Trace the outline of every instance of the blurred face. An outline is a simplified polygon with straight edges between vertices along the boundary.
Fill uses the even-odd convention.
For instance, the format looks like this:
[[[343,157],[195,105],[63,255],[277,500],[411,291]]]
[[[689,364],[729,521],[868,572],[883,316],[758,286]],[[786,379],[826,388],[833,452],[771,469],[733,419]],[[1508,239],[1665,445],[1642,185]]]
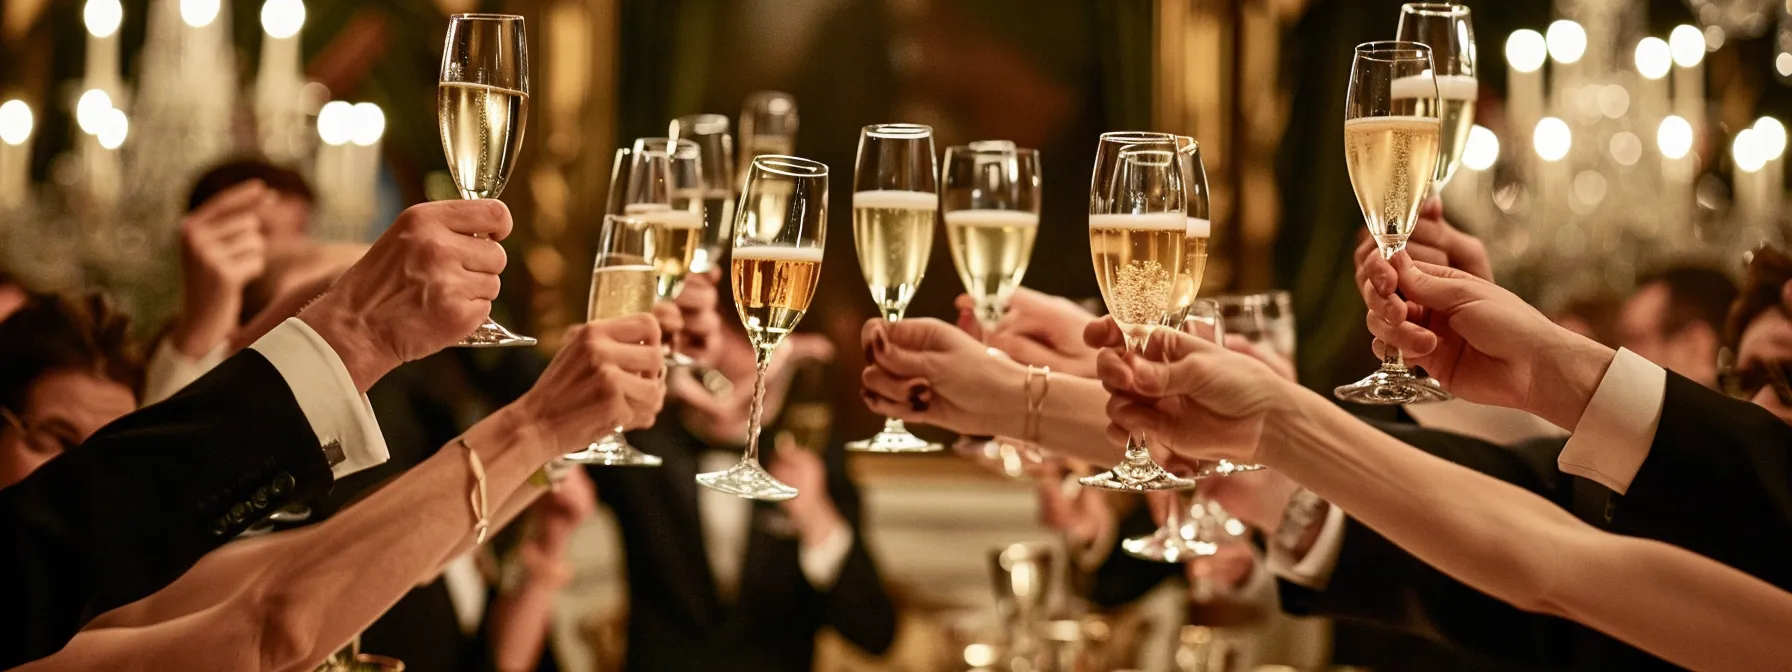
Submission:
[[[1619,345],[1662,367],[1708,386],[1715,385],[1718,335],[1701,321],[1690,324],[1674,333],[1667,333],[1663,326],[1670,306],[1670,293],[1665,283],[1656,282],[1643,286],[1625,303],[1619,317]]]
[[[257,213],[261,219],[263,226],[263,233],[267,240],[267,249],[272,253],[296,247],[302,244],[306,236],[312,211],[312,204],[308,201],[288,194],[276,193],[276,197],[265,202]]]
[[[54,371],[39,378],[28,390],[23,408],[14,410],[19,425],[9,420],[0,427],[0,489],[20,481],[53,457],[83,442],[101,427],[134,410],[137,405],[136,396],[127,386],[109,379],[81,371]]]
[[[1743,331],[1737,348],[1737,371],[1761,371],[1770,366],[1778,366],[1792,360],[1792,321],[1784,307],[1767,310],[1751,322]],[[1788,423],[1792,423],[1792,406],[1781,401],[1772,384],[1767,384],[1754,393],[1750,400],[1754,403],[1773,412]]]

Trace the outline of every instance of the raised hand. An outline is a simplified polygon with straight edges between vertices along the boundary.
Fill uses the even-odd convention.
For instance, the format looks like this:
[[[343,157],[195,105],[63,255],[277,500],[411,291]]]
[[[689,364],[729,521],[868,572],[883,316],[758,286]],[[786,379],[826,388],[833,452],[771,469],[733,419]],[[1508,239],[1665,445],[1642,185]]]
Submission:
[[[533,387],[515,404],[555,445],[569,449],[589,443],[591,436],[602,436],[618,427],[640,428],[652,425],[665,397],[659,323],[645,314],[575,325],[568,330],[563,346]]]
[[[986,348],[969,335],[941,321],[930,318],[909,318],[892,324],[873,318],[862,328],[862,342],[868,354],[868,365],[861,374],[863,400],[872,411],[891,417],[933,425],[964,434],[1013,436],[1022,433],[1021,420],[1026,411],[1022,387],[1027,369],[1011,360],[989,355]]]
[[[483,323],[500,288],[499,274],[506,266],[506,254],[497,241],[507,236],[513,226],[508,209],[500,200],[443,200],[409,207],[349,270],[323,295],[298,315],[340,355],[357,387],[365,392],[379,377],[402,362],[421,358],[455,343]]]
[[[690,369],[677,369],[670,374],[669,390],[680,406],[685,427],[704,441],[719,445],[745,445],[756,370],[754,348],[741,333],[718,329],[711,343],[715,370],[728,378],[729,385],[722,392],[713,392],[693,376]],[[834,352],[832,344],[824,335],[795,333],[789,335],[774,353],[767,372],[767,391],[764,403],[763,418],[775,418],[780,411],[796,368],[807,361],[832,361]]]
[[[711,365],[718,353],[718,335],[723,325],[718,309],[718,293],[715,281],[711,274],[693,274],[687,277],[682,290],[675,303],[683,318],[683,328],[674,341],[674,346],[677,351],[690,357],[700,365]]]
[[[1408,364],[1421,366],[1453,393],[1471,401],[1526,410],[1572,432],[1614,353],[1609,349],[1558,326],[1511,292],[1465,271],[1415,261],[1401,253],[1391,261],[1374,258],[1366,261],[1366,280],[1360,291],[1369,307],[1368,326],[1377,339],[1375,346],[1378,356],[1387,344],[1403,350]]]
[[[176,349],[190,358],[200,358],[228,338],[240,320],[244,288],[263,273],[267,263],[267,247],[258,210],[277,197],[259,181],[250,181],[224,191],[185,216],[181,222],[181,267],[183,283],[182,309],[170,336]]]
[[[775,478],[798,489],[798,497],[780,503],[804,541],[811,544],[823,541],[829,533],[845,525],[844,519],[839,513],[829,493],[826,464],[819,455],[802,448],[787,434],[780,434],[777,440],[777,459],[768,466],[769,473]]]
[[[1006,312],[994,331],[984,336],[988,346],[1002,351],[1023,365],[1048,366],[1055,371],[1087,378],[1094,377],[1095,349],[1087,347],[1082,340],[1082,329],[1096,317],[1068,299],[1020,287],[1012,295]],[[955,303],[960,312],[959,324],[975,335],[980,331],[974,316],[974,301],[967,295],[961,295]]]
[[[1489,281],[1493,280],[1493,271],[1485,247],[1478,238],[1455,229],[1443,216],[1442,201],[1434,196],[1424,203],[1419,214],[1419,221],[1407,242],[1406,251],[1413,259],[1437,265],[1450,267]],[[1367,280],[1366,269],[1370,258],[1380,259],[1379,247],[1364,229],[1359,234],[1359,245],[1355,252],[1357,274],[1356,281],[1359,287]]]

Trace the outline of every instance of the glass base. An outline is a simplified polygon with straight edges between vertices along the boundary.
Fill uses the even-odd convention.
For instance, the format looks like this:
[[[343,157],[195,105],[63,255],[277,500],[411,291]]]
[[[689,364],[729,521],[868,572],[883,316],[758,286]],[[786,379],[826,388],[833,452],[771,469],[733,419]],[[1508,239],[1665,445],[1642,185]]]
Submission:
[[[533,346],[537,344],[537,339],[516,334],[488,317],[486,321],[471,334],[456,344],[457,347],[522,347]]]
[[[1079,479],[1079,483],[1084,486],[1104,490],[1123,492],[1150,492],[1188,490],[1196,487],[1196,480],[1183,478],[1173,475],[1154,462],[1147,461],[1141,464],[1123,462],[1109,471]]]
[[[1334,395],[1339,400],[1358,404],[1383,406],[1441,402],[1451,400],[1454,396],[1443,389],[1435,379],[1417,374],[1410,369],[1385,367],[1354,383],[1335,388]]]
[[[698,474],[695,479],[701,486],[747,499],[767,501],[785,501],[797,496],[798,490],[774,478],[755,461],[742,461],[724,471]]]
[[[1129,555],[1145,560],[1168,563],[1182,562],[1195,558],[1216,555],[1219,545],[1208,541],[1191,540],[1185,537],[1182,529],[1161,527],[1148,536],[1125,539],[1121,543],[1121,548]]]
[[[878,453],[926,453],[943,451],[945,447],[938,443],[928,441],[915,436],[904,428],[899,427],[894,431],[887,429],[868,439],[849,442],[844,445],[847,450]]]
[[[660,467],[663,461],[659,457],[641,452],[627,442],[621,434],[614,433],[586,446],[584,450],[563,455],[559,458],[570,463],[600,466],[651,467]]]
[[[1222,459],[1215,462],[1206,464],[1201,471],[1197,474],[1197,478],[1216,476],[1222,477],[1234,474],[1250,472],[1265,469],[1265,465],[1255,464],[1244,464],[1234,463],[1228,460]]]

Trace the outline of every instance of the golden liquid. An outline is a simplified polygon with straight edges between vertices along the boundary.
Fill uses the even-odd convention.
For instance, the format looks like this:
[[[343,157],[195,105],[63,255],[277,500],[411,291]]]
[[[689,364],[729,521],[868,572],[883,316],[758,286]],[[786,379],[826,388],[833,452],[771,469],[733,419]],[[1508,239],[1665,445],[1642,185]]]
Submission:
[[[730,192],[724,190],[704,194],[701,201],[705,226],[702,246],[698,248],[692,259],[690,273],[705,273],[719,266],[725,244],[732,239],[733,217],[735,201]]]
[[[462,198],[495,198],[503,191],[523,142],[528,106],[528,93],[478,84],[458,83],[440,83],[438,89],[438,120],[440,133],[450,171]]]
[[[1434,179],[1436,183],[1435,189],[1440,191],[1447,184],[1459,167],[1471,131],[1474,125],[1475,105],[1474,100],[1457,100],[1445,99],[1440,102],[1440,154],[1437,164],[1437,171]]]
[[[734,247],[731,263],[731,281],[737,310],[751,341],[760,348],[774,348],[798,323],[809,306],[816,289],[823,255],[820,248],[800,248],[783,246]]]
[[[1009,210],[964,210],[945,213],[944,217],[949,247],[959,276],[970,296],[979,303],[1004,306],[1015,287],[1019,286],[1026,272],[1038,230],[1039,218],[1037,213]]]
[[[644,264],[599,267],[594,269],[588,301],[588,321],[611,319],[634,314],[650,312],[655,300],[655,271],[652,265]]]
[[[1149,326],[1163,323],[1170,314],[1175,285],[1186,259],[1186,217],[1180,212],[1139,215],[1090,215],[1090,234],[1092,258],[1098,282],[1107,308],[1116,321],[1127,326]]]
[[[1419,206],[1428,194],[1436,171],[1439,148],[1439,122],[1436,118],[1404,116],[1400,117],[1368,117],[1349,120],[1345,123],[1346,157],[1353,188],[1371,234],[1384,249],[1402,247],[1415,226]]]
[[[875,303],[887,321],[900,319],[923,278],[932,248],[937,207],[937,195],[921,192],[873,191],[854,194],[854,241],[860,266]]]
[[[1208,237],[1188,236],[1185,240],[1185,254],[1183,266],[1176,278],[1171,301],[1171,319],[1166,321],[1167,326],[1179,326],[1185,321],[1202,285],[1204,273],[1208,258]]]
[[[1463,75],[1439,75],[1434,79],[1427,74],[1396,79],[1391,86],[1393,99],[1393,114],[1435,117],[1440,120],[1440,144],[1433,188],[1440,191],[1459,168],[1469,134],[1474,124],[1475,104],[1478,97],[1478,82],[1474,77]]]
[[[649,224],[647,242],[648,259],[658,272],[657,295],[663,299],[671,299],[677,296],[688,273],[694,256],[701,246],[704,233],[702,216],[694,211],[665,209],[637,215]]]

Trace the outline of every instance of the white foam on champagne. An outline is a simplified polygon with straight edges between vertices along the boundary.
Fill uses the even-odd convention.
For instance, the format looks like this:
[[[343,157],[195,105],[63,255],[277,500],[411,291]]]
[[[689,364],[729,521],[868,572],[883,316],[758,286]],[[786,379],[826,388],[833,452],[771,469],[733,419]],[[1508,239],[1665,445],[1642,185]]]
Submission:
[[[1396,128],[1405,128],[1417,130],[1431,129],[1435,130],[1441,127],[1440,120],[1434,117],[1410,116],[1384,116],[1380,117],[1364,117],[1346,120],[1345,124],[1347,129],[1356,127],[1360,130],[1367,130],[1359,127],[1375,127],[1384,126]]]
[[[822,263],[823,259],[823,249],[817,247],[770,246],[750,246],[733,248],[733,259],[738,260],[788,261]]]
[[[1037,228],[1039,223],[1039,214],[1030,212],[1014,210],[1001,210],[976,209],[968,210],[951,211],[944,214],[946,224],[973,227],[1006,228]]]
[[[636,215],[668,211],[671,210],[670,205],[658,203],[633,203],[624,205],[624,215]]]
[[[1443,100],[1458,100],[1473,101],[1478,99],[1478,83],[1475,77],[1464,75],[1440,75],[1435,77],[1436,97]],[[1391,85],[1391,99],[1429,98],[1433,96],[1432,84],[1433,78],[1429,75],[1416,75],[1395,79]]]
[[[1208,238],[1211,234],[1211,223],[1208,219],[1193,217],[1188,217],[1186,221],[1187,225],[1185,236],[1195,238]]]
[[[630,265],[607,266],[597,267],[593,269],[593,273],[602,273],[613,272],[617,273],[626,272],[642,272],[657,273],[657,269],[654,266],[642,264],[628,264]]]
[[[1167,212],[1163,213],[1133,214],[1090,214],[1090,229],[1158,231],[1173,231],[1184,234],[1188,229],[1188,218],[1182,212]]]
[[[640,219],[670,229],[701,229],[705,225],[701,214],[686,210],[678,210],[666,209],[640,213]]]
[[[926,192],[886,190],[856,192],[853,196],[853,208],[858,209],[876,208],[881,209],[936,210],[940,207],[937,194]]]

